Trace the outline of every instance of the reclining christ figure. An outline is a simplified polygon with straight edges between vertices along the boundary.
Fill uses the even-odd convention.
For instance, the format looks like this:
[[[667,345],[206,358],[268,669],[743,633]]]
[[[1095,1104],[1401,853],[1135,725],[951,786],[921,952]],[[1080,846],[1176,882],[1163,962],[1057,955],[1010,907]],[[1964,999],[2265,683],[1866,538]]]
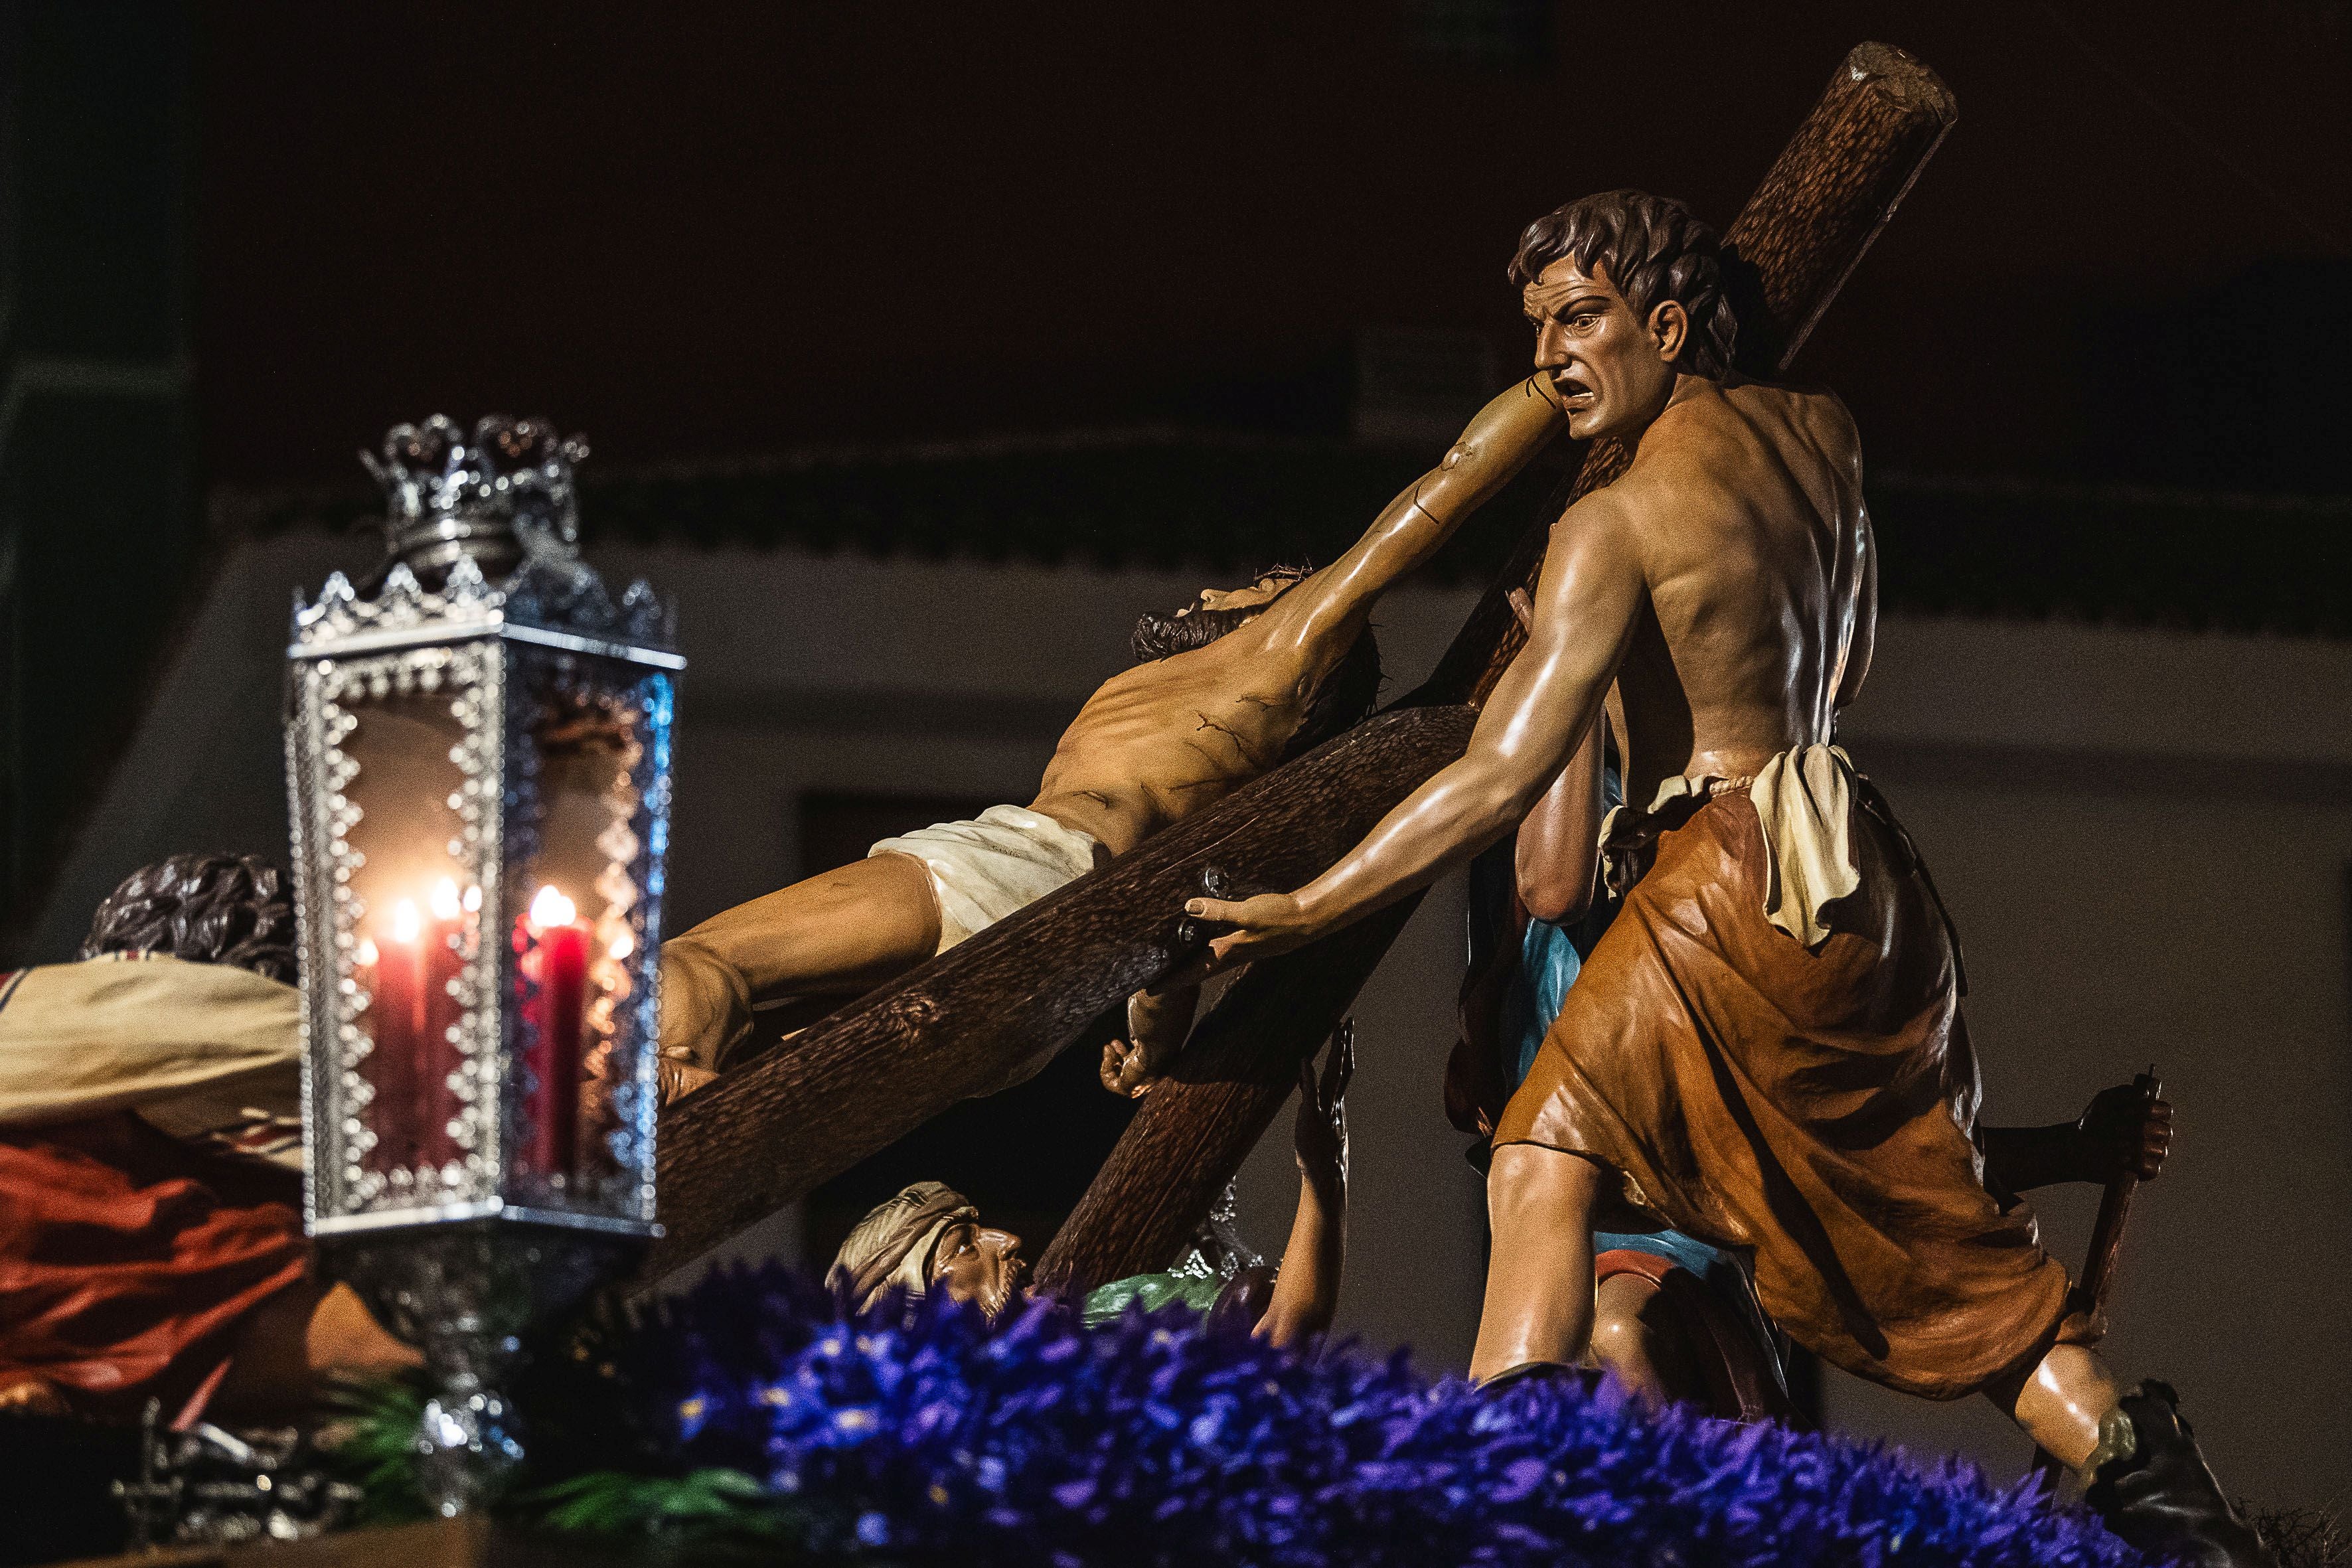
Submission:
[[[1459,524],[1557,434],[1565,417],[1549,378],[1529,378],[1490,401],[1436,467],[1400,493],[1347,552],[1319,572],[1271,571],[1235,591],[1207,590],[1171,615],[1145,615],[1134,634],[1137,664],[1100,686],[1063,736],[1030,805],[992,807],[972,821],[937,825],[877,844],[866,859],[799,882],[721,913],[664,944],[660,1055],[666,1100],[696,1087],[742,1057],[756,1006],[851,998],[894,978],[1353,725],[1370,710],[1380,683],[1377,652],[1366,622],[1379,595],[1426,561]],[[1130,1008],[1190,1019],[1190,994]],[[1180,1044],[1184,1030],[1160,1024],[1147,1036],[1161,1050]],[[1152,1064],[1138,1050],[1130,1072],[1139,1079]]]

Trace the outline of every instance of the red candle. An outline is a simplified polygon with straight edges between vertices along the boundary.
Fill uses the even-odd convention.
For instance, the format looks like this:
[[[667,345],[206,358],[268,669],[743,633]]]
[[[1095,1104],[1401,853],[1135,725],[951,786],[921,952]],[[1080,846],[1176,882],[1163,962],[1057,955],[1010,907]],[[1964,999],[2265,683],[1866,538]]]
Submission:
[[[363,1163],[380,1173],[414,1166],[419,1147],[419,1041],[425,1027],[425,978],[420,920],[414,901],[403,899],[394,905],[381,941],[364,940],[356,957],[368,977],[371,1047],[364,1075],[374,1091],[368,1123],[377,1138]]]
[[[462,903],[454,879],[444,878],[434,889],[421,936],[422,1003],[417,1040],[417,1142],[421,1162],[437,1169],[458,1157],[458,1147],[450,1129],[461,1104],[450,1083],[462,1060],[451,1036],[459,1022],[463,1006],[455,986],[462,969]]]
[[[521,1013],[525,1039],[523,1057],[531,1076],[518,1163],[525,1170],[541,1175],[571,1177],[575,1173],[583,1055],[583,1028],[589,931],[576,921],[576,906],[551,885],[542,887],[516,931],[520,968],[527,984]]]

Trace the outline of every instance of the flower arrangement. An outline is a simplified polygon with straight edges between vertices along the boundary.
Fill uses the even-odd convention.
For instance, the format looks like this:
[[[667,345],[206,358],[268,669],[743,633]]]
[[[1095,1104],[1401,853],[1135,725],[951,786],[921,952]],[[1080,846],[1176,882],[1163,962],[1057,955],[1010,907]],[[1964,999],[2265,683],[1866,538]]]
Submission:
[[[2056,1506],[2032,1482],[2002,1489],[1957,1460],[1922,1466],[1896,1452],[1821,1435],[1639,1409],[1615,1386],[1533,1382],[1493,1395],[1340,1349],[1314,1360],[1203,1327],[1195,1313],[1135,1310],[1094,1330],[1060,1307],[1041,1302],[996,1325],[943,1299],[858,1315],[802,1277],[772,1268],[719,1273],[643,1323],[548,1362],[557,1380],[590,1378],[604,1390],[547,1388],[566,1417],[535,1490],[517,1500],[537,1521],[558,1528],[757,1537],[803,1561],[1054,1565],[1223,1563],[1285,1568],[1400,1564],[1933,1565],[1948,1568],[2134,1568],[2144,1561],[2084,1514]]]

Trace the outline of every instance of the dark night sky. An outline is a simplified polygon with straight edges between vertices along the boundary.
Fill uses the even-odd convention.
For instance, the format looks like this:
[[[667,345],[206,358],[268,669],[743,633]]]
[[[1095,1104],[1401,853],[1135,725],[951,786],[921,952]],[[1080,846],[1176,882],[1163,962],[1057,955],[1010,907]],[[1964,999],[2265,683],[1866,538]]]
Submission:
[[[1397,0],[1160,5],[243,5],[209,10],[202,69],[200,357],[208,475],[228,482],[354,479],[351,452],[393,421],[430,412],[541,411],[591,433],[609,462],[768,452],[804,445],[1174,417],[1311,427],[1349,330],[1370,324],[1475,327],[1526,353],[1503,267],[1521,223],[1575,194],[1627,184],[1674,194],[1727,222],[1850,44],[1873,37],[1912,48],[1953,85],[1961,121],[1809,349],[1803,370],[1846,394],[1875,461],[1923,469],[2199,479],[2252,489],[2346,489],[2328,465],[2249,448],[2247,408],[2310,406],[2324,356],[2306,350],[2313,314],[2341,337],[2341,295],[2313,301],[2313,277],[2342,287],[2352,249],[2352,23],[2342,0],[2210,7],[2091,0],[1557,6],[1552,65],[1530,75],[1438,64],[1409,48]],[[2238,423],[2203,469],[2166,468],[2231,387]],[[2317,271],[2270,271],[2267,293],[2240,286],[2250,266],[2283,258]],[[2179,428],[2160,440],[2138,433],[2147,407]]]

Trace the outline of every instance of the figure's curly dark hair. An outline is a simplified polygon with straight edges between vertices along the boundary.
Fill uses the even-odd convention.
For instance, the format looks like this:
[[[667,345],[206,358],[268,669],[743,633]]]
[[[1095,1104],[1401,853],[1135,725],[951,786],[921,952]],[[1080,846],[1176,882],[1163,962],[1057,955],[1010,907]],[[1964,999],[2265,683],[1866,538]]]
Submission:
[[[78,958],[88,959],[110,952],[164,953],[186,961],[231,964],[289,984],[296,982],[295,918],[286,876],[278,867],[258,857],[184,853],[134,871],[99,906]]]
[[[1360,723],[1375,707],[1383,678],[1376,637],[1367,625],[1322,682],[1280,760],[1300,756]],[[1148,612],[1139,617],[1131,637],[1131,648],[1138,664],[1151,662],[1205,646],[1254,619],[1273,603],[1234,609],[1205,609],[1198,599],[1177,613]],[[1310,567],[1276,566],[1258,574],[1252,584],[1273,581],[1286,593],[1312,574]]]
[[[1717,232],[1679,202],[1631,189],[1588,195],[1535,220],[1525,229],[1508,270],[1511,282],[1525,288],[1554,262],[1569,257],[1587,277],[1601,269],[1633,311],[1644,320],[1658,303],[1671,299],[1685,306],[1692,326],[1681,367],[1696,375],[1721,380],[1732,366],[1738,329],[1737,314],[1727,287],[1725,248]]]

